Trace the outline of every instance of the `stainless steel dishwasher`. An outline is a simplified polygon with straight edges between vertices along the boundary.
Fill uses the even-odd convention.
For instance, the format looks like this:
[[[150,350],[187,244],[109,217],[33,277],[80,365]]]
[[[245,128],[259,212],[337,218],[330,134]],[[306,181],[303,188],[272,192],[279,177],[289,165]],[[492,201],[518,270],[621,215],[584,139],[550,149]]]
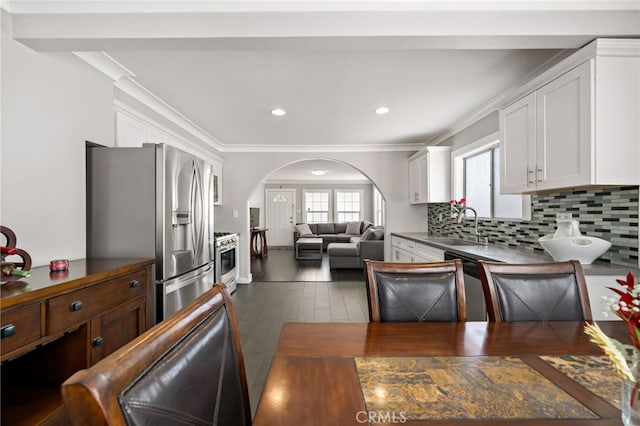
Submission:
[[[460,259],[463,265],[465,288],[465,293],[467,313],[467,321],[487,321],[486,306],[478,269],[476,260],[454,252],[445,251],[443,259],[448,260]]]

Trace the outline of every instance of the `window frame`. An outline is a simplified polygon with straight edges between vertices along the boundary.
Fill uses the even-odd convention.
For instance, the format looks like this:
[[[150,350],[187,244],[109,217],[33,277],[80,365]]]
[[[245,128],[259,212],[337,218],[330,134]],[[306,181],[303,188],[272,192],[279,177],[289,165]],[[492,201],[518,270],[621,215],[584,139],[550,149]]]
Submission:
[[[333,222],[332,189],[303,189],[303,195],[302,199],[303,209],[303,223],[329,223]],[[311,193],[317,193],[328,194],[328,198],[327,222],[309,222],[308,220],[306,206],[307,208],[307,194]],[[312,211],[312,213],[324,213],[324,211],[316,211]]]
[[[457,149],[451,152],[452,188],[453,200],[458,200],[465,197],[465,159],[482,153],[489,150],[500,147],[499,131],[493,133]],[[494,205],[493,189],[491,192],[491,217],[479,216],[485,219],[492,219],[508,221],[514,221],[531,220],[531,199],[530,195],[524,194],[520,194],[522,199],[522,217],[518,218],[511,218],[493,217]],[[492,183],[494,174],[493,165],[493,157],[491,154],[492,160]]]
[[[334,200],[333,209],[334,214],[335,222],[338,222],[339,213],[343,212],[346,213],[352,213],[355,211],[338,211],[338,193],[355,193],[359,194],[359,208],[358,215],[359,217],[357,221],[362,221],[364,216],[364,191],[361,189],[344,189],[333,189],[334,194],[333,196]],[[348,220],[343,222],[349,222]]]
[[[385,202],[384,198],[378,189],[374,184],[373,189],[373,208],[374,226],[384,226],[385,222]]]

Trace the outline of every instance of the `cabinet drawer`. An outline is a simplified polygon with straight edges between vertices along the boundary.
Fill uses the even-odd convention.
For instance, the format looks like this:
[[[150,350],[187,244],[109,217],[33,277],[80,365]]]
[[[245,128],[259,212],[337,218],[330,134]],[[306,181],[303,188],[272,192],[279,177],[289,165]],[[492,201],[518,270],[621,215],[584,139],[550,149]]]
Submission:
[[[85,322],[92,317],[110,308],[136,297],[144,296],[145,274],[144,270],[113,279],[79,290],[47,300],[47,334],[55,334],[63,331],[75,325]]]
[[[439,249],[425,244],[415,243],[415,250],[416,254],[426,259],[433,262],[438,261],[444,261],[444,250]]]
[[[39,303],[32,304],[7,311],[0,312],[0,322],[2,329],[2,334],[1,343],[3,355],[28,344],[36,341],[41,338],[40,328],[41,312]]]
[[[403,249],[413,251],[415,246],[415,242],[412,240],[406,239],[401,237],[393,236],[392,237],[392,246],[403,248]]]

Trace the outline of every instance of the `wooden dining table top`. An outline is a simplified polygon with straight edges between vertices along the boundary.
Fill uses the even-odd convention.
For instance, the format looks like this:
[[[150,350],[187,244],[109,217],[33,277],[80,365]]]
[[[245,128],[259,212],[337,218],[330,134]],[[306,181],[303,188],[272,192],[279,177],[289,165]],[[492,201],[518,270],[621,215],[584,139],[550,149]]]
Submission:
[[[619,409],[620,381],[599,348],[584,335],[584,322],[560,322],[372,323],[284,323],[278,344],[253,422],[254,426],[271,425],[388,425],[395,424],[418,425],[568,425],[621,425],[621,414]],[[620,320],[597,323],[611,337],[629,344],[626,328]]]

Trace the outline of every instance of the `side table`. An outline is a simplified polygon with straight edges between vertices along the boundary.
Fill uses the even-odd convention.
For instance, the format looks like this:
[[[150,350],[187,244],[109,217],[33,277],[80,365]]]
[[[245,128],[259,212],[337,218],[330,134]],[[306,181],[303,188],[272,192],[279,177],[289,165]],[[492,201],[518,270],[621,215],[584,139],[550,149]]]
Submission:
[[[251,258],[256,258],[266,256],[268,255],[268,246],[266,236],[266,231],[269,229],[251,229],[250,250],[250,254]]]

